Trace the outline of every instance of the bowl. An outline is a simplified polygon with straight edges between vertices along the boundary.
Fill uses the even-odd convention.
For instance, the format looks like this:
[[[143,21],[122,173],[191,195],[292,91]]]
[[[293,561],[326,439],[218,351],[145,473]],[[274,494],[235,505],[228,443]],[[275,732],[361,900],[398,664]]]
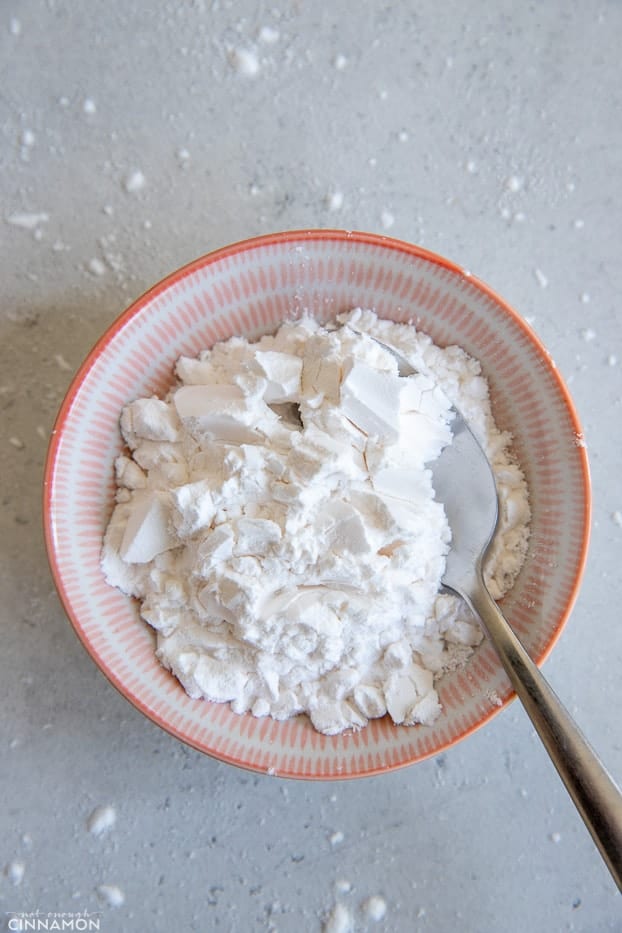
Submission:
[[[479,360],[489,384],[497,426],[512,432],[514,449],[529,484],[532,515],[530,543],[526,561],[511,592],[503,599],[503,611],[537,664],[547,657],[566,622],[578,592],[587,553],[591,506],[588,461],[582,432],[573,404],[551,357],[524,320],[485,284],[452,262],[413,245],[383,236],[332,230],[306,230],[262,236],[219,249],[174,272],[132,304],[101,337],[75,376],[60,410],[49,447],[44,480],[44,524],[50,566],[63,606],[86,650],[115,687],[147,717],[187,744],[220,760],[252,770],[294,778],[336,779],[381,773],[417,762],[451,747],[485,724],[514,696],[492,648],[485,639],[462,669],[448,672],[437,685],[443,712],[432,726],[395,726],[388,717],[372,721],[363,730],[330,737],[317,733],[304,715],[283,722],[232,713],[228,705],[190,699],[175,678],[154,658],[155,633],[140,618],[136,602],[106,584],[99,565],[103,533],[112,510],[115,488],[112,463],[123,447],[118,424],[122,405],[138,397],[165,392],[173,381],[173,366],[179,355],[193,355],[217,341],[239,334],[252,339],[307,311],[324,321],[356,306],[371,308],[382,318],[412,322],[441,346],[457,344]]]

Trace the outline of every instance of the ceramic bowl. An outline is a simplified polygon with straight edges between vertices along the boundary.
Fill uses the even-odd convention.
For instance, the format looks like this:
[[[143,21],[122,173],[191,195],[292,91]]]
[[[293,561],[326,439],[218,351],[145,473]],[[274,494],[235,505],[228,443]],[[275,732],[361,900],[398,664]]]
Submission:
[[[113,461],[123,448],[118,426],[122,405],[137,397],[164,392],[173,382],[173,365],[180,355],[194,355],[219,340],[240,334],[252,338],[276,329],[282,321],[309,311],[323,321],[356,306],[374,309],[380,317],[412,322],[441,346],[457,344],[479,360],[490,385],[496,424],[514,435],[514,449],[528,480],[533,517],[528,557],[512,591],[503,599],[503,611],[538,664],[551,652],[575,601],[585,563],[590,521],[589,471],[583,437],[573,404],[548,352],[522,318],[488,287],[455,264],[415,246],[379,235],[312,229],[264,236],[219,249],[176,271],[135,301],[102,336],[78,371],[59,412],[46,464],[44,503],[46,541],[52,573],[67,614],[87,651],[111,682],[145,715],[188,745],[224,761],[253,770],[297,778],[335,779],[375,774],[411,764],[447,749],[489,721],[514,696],[493,650],[485,640],[463,669],[447,673],[437,685],[443,712],[433,726],[398,727],[385,717],[354,733],[328,737],[317,733],[304,715],[285,722],[235,715],[227,706],[189,698],[174,677],[160,666],[154,655],[155,633],[140,619],[136,602],[106,584],[99,563],[102,537],[114,503]]]

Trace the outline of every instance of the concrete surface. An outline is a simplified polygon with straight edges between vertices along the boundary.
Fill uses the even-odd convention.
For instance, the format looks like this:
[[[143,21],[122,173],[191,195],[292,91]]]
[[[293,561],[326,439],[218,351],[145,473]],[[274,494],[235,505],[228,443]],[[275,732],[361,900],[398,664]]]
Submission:
[[[608,874],[520,707],[514,704],[485,729],[447,754],[396,774],[350,783],[295,783],[241,772],[188,750],[142,717],[101,676],[78,642],[61,609],[48,571],[40,530],[40,486],[48,433],[73,371],[102,331],[133,297],[174,268],[215,247],[261,232],[318,225],[384,231],[443,253],[482,276],[533,322],[567,380],[583,420],[591,458],[595,498],[593,538],[585,584],[570,623],[546,667],[547,674],[614,774],[622,776],[621,726],[622,600],[621,295],[622,5],[604,0],[585,3],[445,2],[264,2],[7,0],[0,5],[0,315],[1,697],[0,929],[11,929],[19,912],[65,913],[76,930],[78,913],[88,911],[102,931],[356,931],[495,933],[622,930],[620,899]],[[97,837],[86,826],[94,808],[113,806],[117,822]]]

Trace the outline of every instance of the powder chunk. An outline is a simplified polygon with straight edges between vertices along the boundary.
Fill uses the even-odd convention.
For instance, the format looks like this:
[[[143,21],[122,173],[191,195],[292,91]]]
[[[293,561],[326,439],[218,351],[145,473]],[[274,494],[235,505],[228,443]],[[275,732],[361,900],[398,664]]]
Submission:
[[[14,886],[19,886],[23,880],[25,872],[25,864],[22,860],[15,859],[8,864],[6,868],[5,873],[10,883]]]
[[[116,811],[111,805],[96,807],[90,815],[87,821],[87,828],[90,833],[98,837],[109,831],[116,824]]]
[[[264,400],[268,403],[291,401],[299,398],[301,387],[302,359],[294,355],[276,351],[257,351],[254,358],[255,364],[260,373],[265,376],[267,383],[264,393]]]
[[[337,903],[334,907],[323,926],[323,933],[353,933],[354,927],[354,919],[352,914],[344,904]]]
[[[175,546],[177,542],[171,531],[169,523],[169,503],[168,496],[158,491],[137,493],[134,499],[119,551],[121,557],[128,563],[147,563],[164,551]]]
[[[112,884],[100,884],[96,890],[102,901],[112,908],[120,908],[125,902],[125,894],[119,886]]]
[[[365,364],[356,362],[352,365],[341,384],[341,408],[344,414],[367,435],[378,437],[389,443],[395,443],[399,436],[400,393],[401,389],[398,377],[388,373],[380,372]]]
[[[375,895],[370,897],[363,903],[362,907],[367,918],[375,922],[379,922],[384,919],[387,911],[387,904],[385,899],[379,895]]]

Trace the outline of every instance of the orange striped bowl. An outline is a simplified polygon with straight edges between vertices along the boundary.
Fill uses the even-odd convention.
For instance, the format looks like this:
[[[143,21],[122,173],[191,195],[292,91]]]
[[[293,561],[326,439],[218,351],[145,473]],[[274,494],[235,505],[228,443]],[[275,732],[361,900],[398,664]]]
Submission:
[[[561,632],[577,595],[587,552],[590,515],[589,471],[583,435],[571,400],[550,356],[524,321],[493,291],[458,266],[410,244],[377,235],[313,229],[265,236],[226,247],[195,261],[151,289],[119,317],[96,344],[73,381],[58,416],[47,459],[44,494],[45,531],[51,569],[66,612],[85,648],[113,684],[145,715],[184,742],[219,759],[249,769],[298,778],[334,779],[375,774],[404,766],[445,750],[490,720],[513,696],[492,648],[484,641],[464,669],[447,673],[438,686],[443,713],[432,727],[399,727],[384,718],[355,733],[329,737],[316,733],[305,716],[282,722],[233,714],[228,706],[190,699],[154,656],[154,632],[140,620],[135,602],[104,583],[99,561],[103,532],[114,501],[113,461],[122,448],[117,422],[123,405],[136,397],[164,392],[173,381],[173,366],[179,355],[194,355],[214,342],[239,333],[253,338],[306,311],[324,320],[355,306],[372,308],[382,317],[413,322],[441,346],[456,343],[479,360],[490,383],[497,424],[513,433],[516,453],[528,478],[533,516],[529,554],[514,588],[503,601],[503,610],[534,658],[542,663]]]

